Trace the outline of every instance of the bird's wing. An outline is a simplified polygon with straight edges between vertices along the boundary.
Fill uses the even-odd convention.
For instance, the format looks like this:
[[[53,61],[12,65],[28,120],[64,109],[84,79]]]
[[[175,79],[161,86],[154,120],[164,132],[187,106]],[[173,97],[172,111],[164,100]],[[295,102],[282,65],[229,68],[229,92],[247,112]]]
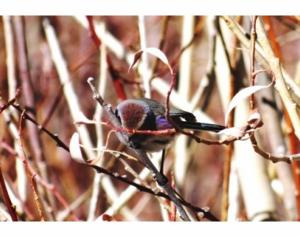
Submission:
[[[174,121],[175,122],[183,121],[190,122],[196,122],[196,118],[192,113],[175,108],[172,108],[170,111],[170,116]]]

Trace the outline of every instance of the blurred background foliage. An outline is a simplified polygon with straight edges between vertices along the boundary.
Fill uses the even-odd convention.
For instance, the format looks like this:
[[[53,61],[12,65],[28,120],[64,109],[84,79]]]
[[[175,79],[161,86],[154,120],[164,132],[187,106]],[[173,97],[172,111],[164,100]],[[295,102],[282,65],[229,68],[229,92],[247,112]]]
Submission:
[[[149,76],[139,64],[137,69],[128,72],[129,62],[126,58],[144,46],[160,48],[165,54],[177,74],[177,82],[175,90],[178,95],[171,103],[183,109],[202,112],[197,119],[223,124],[227,105],[233,95],[243,87],[249,86],[250,50],[240,43],[240,39],[232,32],[222,17],[208,16],[95,16],[91,18],[100,41],[100,46],[96,42],[86,17],[56,16],[24,16],[22,20],[28,62],[27,71],[29,78],[33,103],[28,107],[22,74],[26,74],[19,65],[23,62],[17,37],[21,38],[14,17],[2,17],[0,23],[0,92],[2,105],[12,98],[9,94],[9,66],[14,68],[16,87],[22,91],[16,101],[42,126],[58,136],[67,146],[77,126],[71,114],[57,67],[53,61],[53,55],[45,30],[45,19],[53,27],[59,43],[59,47],[65,60],[72,85],[80,107],[85,116],[92,119],[95,113],[96,104],[87,83],[87,78],[94,77],[97,85],[104,79],[106,83],[103,96],[106,102],[114,106],[124,98],[138,98],[144,95],[143,78]],[[74,161],[66,150],[59,148],[54,140],[38,129],[40,147],[36,148],[32,143],[35,138],[28,128],[28,122],[20,122],[21,114],[11,107],[6,110],[11,115],[10,123],[21,129],[21,141],[26,159],[41,179],[51,185],[45,187],[38,181],[35,188],[32,188],[33,175],[25,171],[23,163],[17,164],[18,156],[6,147],[16,149],[16,141],[3,114],[0,115],[0,125],[1,151],[0,166],[12,201],[20,220],[86,220],[101,219],[124,220],[164,220],[169,219],[162,213],[171,205],[143,192],[135,192],[117,211],[107,212],[129,186],[117,180],[105,181],[97,177],[94,170]],[[250,195],[242,185],[252,185],[255,190],[260,188],[256,183],[246,184],[240,181],[240,167],[235,157],[236,145],[208,145],[196,142],[180,134],[179,140],[171,145],[167,152],[166,159],[167,175],[175,177],[177,188],[187,201],[199,207],[207,207],[216,216],[223,220],[253,220],[262,213],[265,215],[258,220],[298,220],[298,208],[297,198],[299,187],[297,183],[298,162],[294,162],[294,166],[285,163],[283,168],[278,168],[272,163],[261,158],[263,169],[272,197],[268,199],[272,204],[264,206],[255,194],[250,198],[260,206],[257,210],[244,194]],[[273,48],[283,67],[298,87],[300,81],[300,63],[299,17],[285,16],[262,17],[263,24]],[[286,148],[276,150],[270,143],[275,139],[273,131],[264,126],[258,131],[261,137],[260,144],[267,152],[289,154],[298,152],[299,142],[297,138],[291,139],[290,135],[294,132],[278,93],[272,87],[273,99],[266,99],[266,95],[257,93],[257,107],[262,111],[260,104],[276,107],[275,115],[278,116],[280,135]],[[171,77],[166,67],[154,57],[148,55],[146,65],[151,73],[151,96],[164,104],[168,90],[160,91],[162,85],[170,85]],[[127,173],[122,163],[110,154],[99,152],[101,166],[123,175]],[[112,134],[108,139],[109,127],[99,125],[103,131],[104,144],[108,144],[107,148],[128,152]],[[251,16],[229,18],[241,25],[247,39],[250,40]],[[93,147],[97,147],[98,137],[94,124],[87,127]],[[2,220],[10,220],[10,215],[0,195],[0,216]],[[12,37],[13,63],[8,66],[8,33]],[[128,164],[139,173],[144,168],[136,162],[129,160]],[[253,171],[252,176],[248,176],[248,180],[256,180],[255,168],[249,166],[245,168]],[[116,193],[99,185],[108,181]],[[288,181],[278,175],[280,169],[287,173]],[[218,139],[211,134],[201,133],[202,138]],[[253,148],[250,146],[242,151],[242,156],[252,152]],[[255,62],[258,69],[266,69],[258,58]],[[191,105],[188,109],[181,105],[183,100]],[[270,112],[261,112],[264,123],[268,122],[264,114]],[[225,162],[229,162],[231,169],[226,171]],[[41,159],[35,157],[38,152],[42,153]],[[224,200],[224,191],[229,199]],[[267,83],[271,79],[266,73]],[[227,189],[224,179],[229,181]],[[263,194],[265,190],[257,190]],[[232,125],[240,118],[236,118]],[[289,197],[285,197],[288,191]]]

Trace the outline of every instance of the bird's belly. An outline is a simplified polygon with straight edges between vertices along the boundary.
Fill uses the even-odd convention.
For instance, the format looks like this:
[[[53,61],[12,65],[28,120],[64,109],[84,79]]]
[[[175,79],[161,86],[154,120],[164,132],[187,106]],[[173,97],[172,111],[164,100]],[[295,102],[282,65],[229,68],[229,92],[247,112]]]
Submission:
[[[134,148],[141,149],[147,152],[155,152],[159,151],[163,149],[173,140],[174,136],[165,136],[167,135],[159,136],[153,136],[143,135],[143,137],[139,136],[137,140],[137,137],[133,137],[130,139]]]

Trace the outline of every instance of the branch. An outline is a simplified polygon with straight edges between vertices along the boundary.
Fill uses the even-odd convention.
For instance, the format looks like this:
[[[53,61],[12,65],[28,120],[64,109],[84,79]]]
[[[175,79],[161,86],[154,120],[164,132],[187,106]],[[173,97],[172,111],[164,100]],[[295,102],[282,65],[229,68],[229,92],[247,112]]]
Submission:
[[[60,147],[69,152],[69,147],[61,140],[60,139],[57,134],[54,134],[47,129],[41,125],[33,118],[28,114],[25,112],[24,112],[25,110],[21,108],[21,106],[17,104],[11,104],[13,107],[21,113],[23,113],[23,118],[27,120],[34,124],[40,130],[44,132],[57,143],[58,147]]]
[[[133,186],[138,189],[138,190],[155,196],[164,198],[170,201],[172,201],[172,199],[166,194],[162,192],[153,191],[153,190],[148,188],[144,186],[129,180],[120,175],[116,174],[118,173],[113,173],[101,167],[94,165],[86,163],[87,166],[94,168],[97,172],[106,174],[112,178],[116,179],[129,185]],[[200,208],[189,203],[180,198],[179,201],[181,204],[192,209],[194,211],[203,213],[204,217],[212,221],[219,221],[212,213],[207,210]]]
[[[5,205],[6,206],[11,217],[13,221],[18,221],[18,216],[14,207],[11,201],[7,191],[5,183],[2,172],[1,165],[0,167],[0,189],[2,193],[2,197]]]

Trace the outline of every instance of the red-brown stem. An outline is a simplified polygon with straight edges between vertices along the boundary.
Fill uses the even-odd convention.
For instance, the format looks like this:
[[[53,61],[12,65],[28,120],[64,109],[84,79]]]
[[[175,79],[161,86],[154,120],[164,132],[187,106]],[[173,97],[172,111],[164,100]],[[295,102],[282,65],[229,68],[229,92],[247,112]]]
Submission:
[[[276,37],[273,26],[271,20],[272,19],[268,16],[264,16],[266,17],[263,17],[264,22],[267,26],[267,34],[270,39],[270,42],[273,50],[276,56],[280,59],[282,59],[282,53],[279,45],[277,41],[276,42]],[[297,137],[295,136],[294,129],[291,122],[289,115],[284,107],[284,114],[287,126],[289,131],[288,138],[290,146],[290,154],[296,154],[298,151],[297,145],[299,145],[299,143]],[[297,204],[297,212],[298,216],[297,219],[300,220],[300,165],[298,161],[292,161],[292,165],[293,173],[295,184],[296,189],[295,196]]]
[[[51,105],[50,104],[50,108],[49,111],[45,117],[45,120],[41,123],[42,125],[42,127],[46,127],[51,118],[55,111],[57,109],[60,102],[63,97],[63,85],[60,85],[60,90],[59,88],[58,93],[55,97]]]
[[[98,49],[99,49],[100,45],[101,45],[101,41],[97,34],[95,30],[93,18],[92,16],[87,16],[86,19],[87,17],[89,28],[89,32],[92,39]]]
[[[69,152],[69,147],[61,140],[60,140],[58,136],[52,133],[44,127],[42,125],[38,124],[36,120],[35,120],[29,115],[25,112],[24,112],[25,110],[21,108],[18,104],[12,104],[13,107],[21,113],[22,113],[23,118],[29,121],[34,124],[34,125],[38,127],[39,130],[44,132],[53,140],[57,143],[57,146],[62,148],[68,152]]]
[[[45,219],[41,208],[41,202],[39,202],[39,196],[37,192],[36,191],[36,182],[34,181],[37,181],[47,190],[51,191],[53,194],[62,205],[67,209],[69,209],[69,205],[68,204],[63,197],[59,193],[54,185],[50,184],[46,181],[38,174],[36,173],[26,158],[25,153],[23,147],[22,148],[24,153],[24,157],[20,157],[28,173],[29,177],[31,181],[31,186],[33,190],[35,197],[36,202],[37,200],[37,206],[42,220],[44,220]],[[23,118],[25,113],[25,110],[21,115],[21,117],[19,127],[19,135],[21,138],[22,125]],[[79,220],[79,219],[71,210],[71,214],[73,214],[74,220]],[[21,139],[20,138],[20,143],[22,147],[21,141]]]
[[[1,166],[0,164],[0,188],[2,195],[3,200],[5,205],[6,206],[11,217],[13,221],[18,221],[18,217],[15,209],[11,201],[8,193],[6,187],[3,176]]]
[[[175,129],[168,129],[165,131],[170,131],[174,130],[174,132],[178,132],[185,135],[190,137],[196,141],[196,142],[200,143],[204,141],[205,143],[205,139],[200,138],[197,136],[191,131],[185,131],[181,128],[175,123],[173,121],[171,117],[170,116],[170,96],[173,89],[176,83],[176,75],[173,71],[172,73],[172,80],[170,88],[167,94],[166,103],[166,110],[165,115],[168,121],[169,122],[171,123],[174,128]],[[164,130],[160,130],[163,132],[164,132]]]
[[[162,28],[160,38],[159,44],[158,48],[163,51],[163,48],[165,44],[166,40],[166,36],[168,27],[171,17],[169,16],[164,16],[163,19]],[[155,58],[155,60],[153,64],[152,75],[153,75],[152,78],[154,78],[154,75],[160,62],[158,58]]]
[[[177,63],[178,64],[180,56],[190,47],[191,47],[194,42],[202,31],[203,28],[205,24],[203,23],[205,22],[204,18],[205,17],[201,18],[195,28],[193,37],[191,39],[185,46],[180,49],[174,58],[171,62],[170,65],[174,68],[176,68]],[[158,74],[160,75],[164,75],[169,69],[167,68],[165,69],[164,69]]]
[[[232,142],[231,142],[226,150],[223,167],[223,176],[222,189],[221,212],[221,220],[226,221],[228,216],[229,198],[229,194],[228,196],[229,191],[230,177],[231,168],[231,164],[233,152],[233,147]],[[230,82],[229,95],[229,99],[233,98],[235,91],[235,77],[234,72],[235,74],[235,66],[236,59],[235,55],[231,57],[227,49],[226,43],[222,33],[222,30],[220,26],[219,18],[217,18],[215,24],[222,44],[230,73]],[[234,123],[234,112],[232,112],[229,116],[228,125],[229,127],[233,127]],[[236,39],[235,41],[235,45],[237,43]],[[232,52],[235,53],[236,51]]]
[[[16,16],[14,18],[14,22],[16,38],[17,49],[18,57],[18,64],[20,75],[22,90],[22,94],[24,98],[25,104],[26,106],[32,114],[33,117],[35,117],[35,113],[33,112],[35,107],[34,96],[34,92],[29,70],[29,63],[28,59],[27,48],[25,38],[25,26],[24,17]],[[34,156],[36,162],[40,162],[45,160],[42,150],[42,144],[39,136],[39,132],[37,128],[34,124],[27,122],[28,129],[30,138],[29,141],[31,145]]]
[[[197,137],[193,132],[187,132],[180,128],[177,124],[173,122],[172,118],[170,116],[170,97],[171,93],[175,86],[177,81],[176,80],[176,74],[174,70],[170,71],[172,78],[169,91],[167,92],[166,105],[165,104],[166,110],[165,115],[168,121],[169,122],[170,122],[175,129],[175,131],[177,131],[192,138],[198,142],[201,142],[201,138]]]
[[[32,190],[34,199],[34,202],[38,211],[38,216],[39,214],[40,221],[45,221],[45,215],[44,217],[43,207],[42,207],[39,195],[37,191],[37,186],[36,182],[34,178],[36,176],[31,176],[28,172],[28,167],[26,167],[27,171],[27,175],[30,181],[30,186]]]
[[[18,157],[14,149],[5,142],[4,141],[0,141],[0,146],[7,151],[12,155],[15,157],[19,158],[23,163],[25,167],[28,174],[29,178],[31,181],[31,187],[33,190],[34,196],[37,202],[38,201],[39,201],[38,195],[35,190],[36,190],[36,181],[43,186],[53,193],[54,195],[61,204],[68,210],[69,206],[67,202],[57,190],[55,186],[51,184],[46,181],[40,176],[39,176],[24,156],[20,157]],[[73,215],[73,220],[79,220],[79,218],[72,212],[70,213]],[[42,216],[41,219],[45,219]],[[40,206],[39,204],[36,205]],[[41,213],[40,210],[39,213]]]
[[[21,82],[22,93],[26,108],[28,108],[34,119],[36,117],[35,108],[34,91],[30,74],[29,62],[28,57],[26,41],[25,32],[26,32],[25,25],[25,21],[24,17],[20,16],[14,16],[14,24],[16,39],[16,46],[17,50],[18,62],[19,74]],[[38,128],[32,123],[26,120],[26,125],[28,129],[29,142],[33,155],[34,161],[38,169],[38,173],[42,175],[44,178],[48,179],[47,169],[45,169],[43,165],[45,161],[45,158],[43,150],[43,146],[39,132]],[[53,198],[50,193],[46,190],[40,189],[42,190],[37,190],[43,194],[42,204],[44,209],[46,208],[46,205],[51,205]],[[48,219],[52,219],[54,217],[46,212]]]
[[[114,66],[110,55],[108,54],[107,53],[107,58],[108,70],[111,76],[116,93],[117,96],[120,101],[124,100],[127,98],[126,93],[121,80],[118,72]]]
[[[297,205],[297,220],[300,221],[300,170],[299,165],[300,167],[299,161],[292,161],[292,165],[293,177],[294,177],[296,190],[295,194]],[[290,152],[291,154],[295,154],[298,152],[297,145],[299,144],[297,138],[293,132],[290,132],[288,136],[290,145]]]
[[[170,205],[169,220],[172,221],[176,221],[176,207],[173,202],[170,202],[169,205]],[[175,184],[175,180],[174,175],[171,171],[170,177],[171,176],[170,182],[172,187],[175,190],[176,189]]]
[[[34,92],[29,70],[29,62],[28,58],[26,42],[25,38],[25,26],[24,17],[18,16],[13,17],[13,21],[15,33],[17,54],[18,58],[18,66],[23,98],[26,106],[35,118],[35,114],[34,110],[35,106],[34,97]],[[47,177],[46,173],[41,166],[41,163],[44,162],[44,157],[42,149],[42,144],[39,136],[39,132],[37,128],[34,124],[27,122],[28,129],[30,138],[29,141],[32,149],[34,160],[38,168],[38,171]],[[49,197],[47,193],[46,197],[48,202]]]
[[[253,86],[255,85],[255,80],[256,76],[255,69],[255,47],[257,35],[256,32],[256,24],[257,16],[253,16],[252,18],[251,25],[251,29],[250,48],[250,85]],[[249,100],[250,105],[250,109],[252,112],[255,108],[255,97],[253,93],[250,97],[250,102]]]
[[[13,98],[5,104],[1,106],[0,107],[0,114],[6,109],[10,106],[13,105],[16,100],[16,98],[20,95],[20,91],[19,88],[16,92],[16,94],[14,98]]]

